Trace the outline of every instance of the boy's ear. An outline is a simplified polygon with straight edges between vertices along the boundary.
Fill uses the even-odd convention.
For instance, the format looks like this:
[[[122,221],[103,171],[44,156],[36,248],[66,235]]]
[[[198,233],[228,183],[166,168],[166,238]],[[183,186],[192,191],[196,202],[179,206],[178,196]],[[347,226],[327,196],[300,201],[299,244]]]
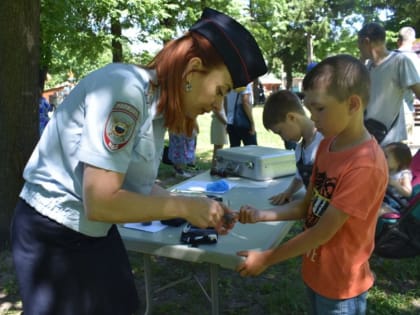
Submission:
[[[363,109],[362,101],[360,97],[356,95],[351,95],[349,98],[349,109],[350,113],[354,113],[360,110],[364,110]]]
[[[295,113],[293,112],[288,112],[286,115],[286,120],[295,121],[296,119],[297,118]]]
[[[359,40],[361,44],[367,45],[371,43],[371,42],[370,38],[366,37],[362,37],[364,38],[360,38]]]

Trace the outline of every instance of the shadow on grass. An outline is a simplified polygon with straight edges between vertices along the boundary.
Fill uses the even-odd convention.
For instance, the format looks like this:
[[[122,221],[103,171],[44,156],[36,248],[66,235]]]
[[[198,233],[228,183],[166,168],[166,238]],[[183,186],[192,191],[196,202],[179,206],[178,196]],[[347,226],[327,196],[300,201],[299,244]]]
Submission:
[[[369,291],[369,297],[368,314],[377,314],[390,315],[399,314],[403,315],[420,314],[420,256],[407,259],[399,259],[395,260],[382,258],[377,256],[372,256],[370,260],[372,270],[375,272],[376,280],[374,287]]]
[[[22,305],[18,290],[11,254],[9,250],[5,250],[0,253],[0,315],[16,315],[21,313],[22,309]]]

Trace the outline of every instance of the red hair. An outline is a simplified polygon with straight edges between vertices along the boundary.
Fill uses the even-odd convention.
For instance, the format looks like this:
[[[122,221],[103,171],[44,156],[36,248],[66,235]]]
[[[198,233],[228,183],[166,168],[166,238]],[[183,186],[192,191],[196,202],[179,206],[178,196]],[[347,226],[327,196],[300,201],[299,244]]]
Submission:
[[[181,98],[181,92],[185,87],[184,74],[186,66],[191,58],[196,57],[201,59],[205,69],[215,68],[224,64],[224,62],[221,56],[206,38],[194,32],[189,32],[180,38],[168,42],[165,46],[155,57],[146,68],[156,70],[158,82],[155,83],[161,88],[161,93],[157,109],[159,113],[163,113],[165,121],[165,126],[169,131],[177,133],[183,133],[190,136],[194,128],[195,120],[187,117],[183,112],[183,106]]]

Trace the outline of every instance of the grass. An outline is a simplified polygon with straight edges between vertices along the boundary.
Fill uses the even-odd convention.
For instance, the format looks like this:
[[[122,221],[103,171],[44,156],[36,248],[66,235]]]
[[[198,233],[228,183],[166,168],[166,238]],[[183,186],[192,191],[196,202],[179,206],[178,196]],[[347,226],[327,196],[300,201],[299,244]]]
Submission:
[[[266,146],[281,148],[285,148],[283,142],[279,136],[268,131],[263,127],[262,122],[262,116],[263,106],[255,106],[253,110],[253,115],[257,133],[257,141],[259,145]],[[198,117],[198,122],[200,130],[197,141],[197,153],[201,159],[203,153],[209,152],[211,154],[213,148],[210,142],[210,123],[211,121],[210,114],[205,114]],[[206,153],[204,156],[207,157]]]
[[[235,271],[219,269],[219,281],[220,313],[224,315],[257,315],[261,314],[276,315],[295,315],[306,314],[306,299],[302,282],[300,276],[300,258],[295,258],[272,267],[260,276],[255,278],[241,278]],[[388,260],[373,256],[370,262],[377,279],[374,287],[370,290],[368,300],[368,314],[391,315],[399,314],[408,315],[420,314],[420,256],[415,258],[399,260]],[[181,314],[210,314],[210,305],[194,280],[188,280],[161,292],[154,299],[154,314],[176,315]],[[164,285],[169,281],[174,280],[193,274],[209,289],[208,281],[209,277],[207,265],[201,264],[194,264],[155,256],[153,260],[152,269],[154,283]],[[21,313],[21,305],[9,252],[2,252],[0,256],[0,315],[16,315]],[[209,169],[212,151],[210,141],[210,115],[207,114],[199,117],[200,132],[198,136],[197,155],[197,164],[202,170]],[[265,130],[261,124],[262,107],[255,107],[254,112],[259,145],[283,148],[283,143],[279,137]],[[141,305],[139,315],[145,310],[142,255],[138,253],[128,252],[138,288]],[[173,178],[173,169],[169,166],[162,164],[159,171],[159,179],[166,185],[172,185],[180,180]],[[287,238],[291,238],[302,229],[298,222],[288,234]]]

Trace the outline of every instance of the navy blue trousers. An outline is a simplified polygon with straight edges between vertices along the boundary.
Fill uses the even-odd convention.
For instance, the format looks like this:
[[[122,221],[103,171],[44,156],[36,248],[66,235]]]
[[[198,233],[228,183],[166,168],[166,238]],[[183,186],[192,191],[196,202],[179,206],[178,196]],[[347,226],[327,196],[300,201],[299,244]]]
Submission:
[[[254,134],[250,134],[248,128],[242,128],[229,124],[227,126],[227,130],[229,138],[230,147],[234,147],[241,146],[241,142],[245,145],[257,145],[257,140],[256,133]]]
[[[107,236],[103,237],[90,237],[72,230],[40,214],[21,199],[16,206],[11,228],[11,236],[13,257],[25,315],[130,315],[135,312],[139,304],[137,293],[127,254],[116,226],[112,226]]]

